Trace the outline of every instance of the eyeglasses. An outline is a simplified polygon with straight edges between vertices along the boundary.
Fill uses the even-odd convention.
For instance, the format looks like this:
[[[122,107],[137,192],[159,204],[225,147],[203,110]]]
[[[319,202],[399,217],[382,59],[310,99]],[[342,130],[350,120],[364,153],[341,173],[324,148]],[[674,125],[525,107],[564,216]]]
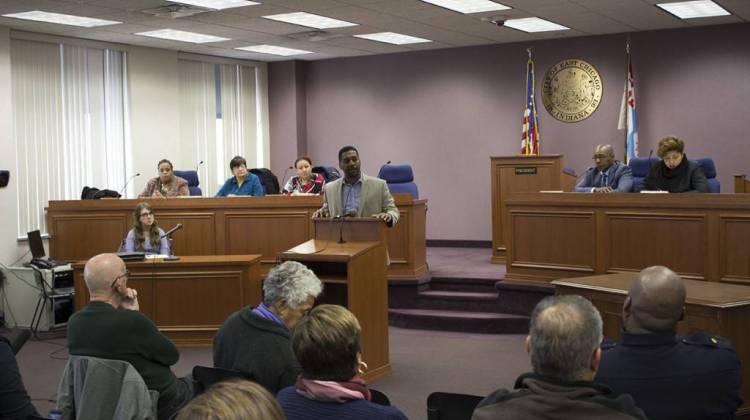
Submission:
[[[122,278],[128,278],[129,274],[129,270],[126,269],[123,274],[120,275],[115,278],[111,285],[111,288],[114,289],[117,282],[119,280]]]
[[[153,214],[153,212],[144,212],[140,214],[141,217],[148,216],[152,216]]]

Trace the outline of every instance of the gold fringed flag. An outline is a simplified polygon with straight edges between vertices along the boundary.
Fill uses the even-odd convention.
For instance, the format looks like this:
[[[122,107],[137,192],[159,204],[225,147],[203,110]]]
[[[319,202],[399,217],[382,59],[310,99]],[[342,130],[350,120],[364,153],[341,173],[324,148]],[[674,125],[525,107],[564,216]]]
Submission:
[[[535,103],[534,64],[531,53],[531,49],[527,49],[528,54],[526,86],[526,102],[523,118],[521,150],[521,155],[540,155],[540,135]]]

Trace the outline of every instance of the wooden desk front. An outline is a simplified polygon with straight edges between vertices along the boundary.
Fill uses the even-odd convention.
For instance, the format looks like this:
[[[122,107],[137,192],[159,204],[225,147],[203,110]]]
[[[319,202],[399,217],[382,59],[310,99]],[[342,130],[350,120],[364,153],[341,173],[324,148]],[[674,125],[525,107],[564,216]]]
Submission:
[[[184,228],[173,236],[173,250],[176,255],[231,255],[262,254],[262,273],[266,273],[275,263],[279,253],[314,237],[314,229],[311,215],[323,204],[320,196],[277,196],[259,197],[92,200],[50,201],[47,210],[47,225],[50,236],[49,245],[50,255],[59,260],[77,261],[84,260],[103,252],[114,252],[132,226],[132,211],[139,202],[147,201],[152,205],[160,226],[166,229],[182,222]],[[390,259],[388,277],[410,279],[422,277],[427,273],[425,232],[427,199],[413,200],[409,194],[395,194],[394,198],[401,214],[399,223],[386,233]]]
[[[348,238],[346,243],[339,243],[335,240],[313,239],[281,254],[282,260],[299,261],[312,269],[324,284],[323,294],[317,302],[345,306],[356,316],[362,329],[361,342],[363,358],[369,367],[364,376],[370,381],[390,374],[388,324],[388,290],[386,276],[386,257],[385,250],[380,241],[352,241]],[[371,228],[378,228],[373,222]]]
[[[261,299],[260,255],[216,255],[212,256],[185,256],[176,261],[150,260],[125,262],[129,271],[128,286],[137,290],[140,311],[154,322],[160,330],[178,345],[211,345],[216,332],[230,314],[247,305],[256,305]],[[75,309],[79,310],[89,302],[89,294],[82,275],[85,261],[73,264],[75,288]]]
[[[750,414],[750,333],[746,327],[750,322],[750,287],[741,285],[711,283],[703,281],[685,280],[685,285],[687,290],[685,319],[679,323],[677,329],[679,335],[690,335],[701,332],[727,337],[731,339],[742,365],[742,384],[741,394],[744,401],[743,406],[738,410],[738,414]],[[631,272],[552,281],[556,294],[576,294],[586,297],[598,308],[603,320],[605,337],[616,340],[620,340],[622,323],[621,313],[624,300],[627,295],[627,291],[636,274]]]
[[[506,200],[507,220],[506,241],[509,245],[506,280],[526,283],[547,284],[554,279],[621,272],[636,272],[650,265],[664,265],[674,270],[687,279],[746,284],[750,284],[750,194],[629,194],[517,193]]]

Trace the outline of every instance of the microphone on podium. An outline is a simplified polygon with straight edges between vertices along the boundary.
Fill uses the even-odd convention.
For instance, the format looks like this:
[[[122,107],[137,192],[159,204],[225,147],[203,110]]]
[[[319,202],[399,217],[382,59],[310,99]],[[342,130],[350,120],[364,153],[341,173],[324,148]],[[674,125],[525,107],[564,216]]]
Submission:
[[[128,179],[122,188],[119,192],[119,193],[122,197],[122,194],[126,188],[129,183],[136,177],[140,176],[140,173],[135,173],[135,174],[128,178]]]
[[[196,166],[196,174],[198,171],[200,166],[203,165],[204,161],[202,160],[200,160],[198,164]]]

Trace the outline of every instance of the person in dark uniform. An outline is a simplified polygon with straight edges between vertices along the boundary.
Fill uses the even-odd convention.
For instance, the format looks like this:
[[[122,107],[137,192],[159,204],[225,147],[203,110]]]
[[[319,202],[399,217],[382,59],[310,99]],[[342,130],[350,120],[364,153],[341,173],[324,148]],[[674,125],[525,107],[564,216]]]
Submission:
[[[680,277],[674,271],[662,266],[653,266],[642,270],[631,286],[622,311],[624,329],[621,343],[605,342],[602,346],[602,360],[595,380],[610,387],[616,393],[626,393],[632,395],[638,407],[642,408],[649,419],[667,420],[716,419],[734,419],[735,412],[742,402],[740,395],[741,374],[739,360],[729,340],[723,337],[701,334],[683,337],[676,334],[677,323],[684,318],[686,293],[685,287]]]

